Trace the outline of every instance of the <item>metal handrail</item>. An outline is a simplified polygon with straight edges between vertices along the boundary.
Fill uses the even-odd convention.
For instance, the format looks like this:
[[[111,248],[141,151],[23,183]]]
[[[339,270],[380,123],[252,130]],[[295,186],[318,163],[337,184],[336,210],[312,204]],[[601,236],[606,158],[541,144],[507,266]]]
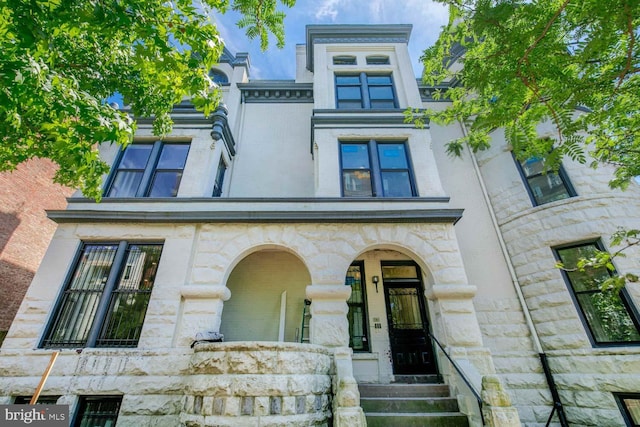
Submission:
[[[469,388],[476,399],[480,410],[482,425],[485,425],[485,421],[482,409],[483,403],[479,393],[473,386],[463,373],[461,369],[445,350],[441,343],[440,343],[436,337],[431,334],[431,332],[427,331],[427,334],[437,345],[458,373],[468,388]]]

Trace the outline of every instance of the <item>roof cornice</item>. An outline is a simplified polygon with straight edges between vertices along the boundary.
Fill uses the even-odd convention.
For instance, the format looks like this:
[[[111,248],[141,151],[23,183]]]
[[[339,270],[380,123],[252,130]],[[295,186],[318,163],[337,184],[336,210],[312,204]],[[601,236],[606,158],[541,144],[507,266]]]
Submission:
[[[306,66],[310,71],[314,72],[314,62],[313,58],[314,50],[314,44],[319,43],[401,43],[408,44],[412,28],[412,24],[369,25],[306,25]]]

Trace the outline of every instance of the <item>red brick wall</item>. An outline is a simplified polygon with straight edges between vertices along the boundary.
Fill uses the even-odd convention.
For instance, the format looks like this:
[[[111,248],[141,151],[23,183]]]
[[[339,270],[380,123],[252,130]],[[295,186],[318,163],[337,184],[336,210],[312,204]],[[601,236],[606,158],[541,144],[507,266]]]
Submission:
[[[33,159],[21,165],[14,172],[0,172],[0,305],[0,331],[8,329],[54,233],[56,224],[46,217],[45,209],[64,209],[66,205],[66,197],[72,194],[73,190],[53,183],[52,179],[57,167],[47,160]]]

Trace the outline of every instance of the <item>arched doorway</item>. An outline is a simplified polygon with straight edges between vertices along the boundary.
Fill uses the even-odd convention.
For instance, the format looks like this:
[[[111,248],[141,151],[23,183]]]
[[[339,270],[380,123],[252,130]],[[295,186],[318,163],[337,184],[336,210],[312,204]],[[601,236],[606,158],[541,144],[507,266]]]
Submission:
[[[431,340],[428,334],[430,330],[429,303],[425,296],[425,281],[429,276],[412,257],[396,250],[379,248],[368,250],[353,261],[346,274],[345,285],[351,286],[351,294],[348,300],[349,344],[353,351],[354,375],[359,382],[391,382],[398,375],[418,375],[437,374],[438,370]]]
[[[280,249],[266,249],[252,253],[239,262],[230,274],[227,285],[231,292],[231,298],[225,302],[222,315],[220,331],[224,336],[226,341],[278,341],[295,342],[300,340],[302,314],[304,306],[305,290],[311,279],[307,268],[297,256]]]

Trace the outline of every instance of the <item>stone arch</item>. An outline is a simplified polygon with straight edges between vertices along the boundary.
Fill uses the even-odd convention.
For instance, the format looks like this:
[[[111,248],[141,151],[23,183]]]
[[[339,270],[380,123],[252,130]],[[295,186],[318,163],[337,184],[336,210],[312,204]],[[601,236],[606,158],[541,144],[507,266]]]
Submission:
[[[268,244],[254,247],[242,252],[243,258],[234,260],[224,285],[229,289],[230,297],[225,303],[221,316],[220,332],[224,334],[226,341],[278,341],[297,342],[301,340],[302,328],[301,323],[306,289],[310,281],[310,274],[304,261],[294,252],[283,246]]]

